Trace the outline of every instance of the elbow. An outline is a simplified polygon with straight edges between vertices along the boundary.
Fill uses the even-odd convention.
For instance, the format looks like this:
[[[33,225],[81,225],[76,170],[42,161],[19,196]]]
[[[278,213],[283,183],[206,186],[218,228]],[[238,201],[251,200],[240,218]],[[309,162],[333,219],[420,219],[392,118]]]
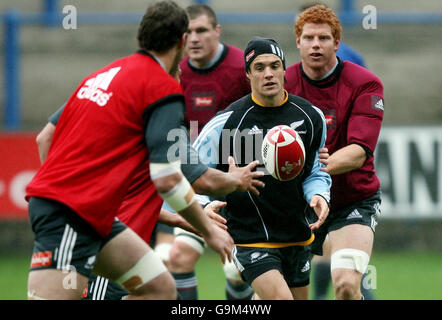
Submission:
[[[192,186],[195,192],[195,193],[200,194],[208,195],[210,196],[214,195],[214,194],[216,190],[215,185],[212,181],[211,179],[207,179],[204,175],[204,174],[201,176],[192,183]]]
[[[365,163],[367,159],[365,152],[364,154],[361,154],[355,161],[355,169],[358,169],[362,167]]]
[[[36,143],[39,148],[44,144],[47,139],[40,133],[39,133],[36,138]]]
[[[159,178],[152,180],[153,183],[158,193],[163,194],[168,192],[172,190],[183,178],[183,176],[179,174],[173,174],[171,175]]]

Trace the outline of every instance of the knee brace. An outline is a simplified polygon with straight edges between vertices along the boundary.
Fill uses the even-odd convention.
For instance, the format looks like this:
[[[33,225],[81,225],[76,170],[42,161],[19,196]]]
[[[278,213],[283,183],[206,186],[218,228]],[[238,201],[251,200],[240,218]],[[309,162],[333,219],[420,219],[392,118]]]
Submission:
[[[196,251],[201,255],[204,253],[205,247],[206,246],[205,242],[202,238],[192,233],[177,227],[175,228],[174,229],[175,241],[178,241],[186,244],[193,248]]]
[[[366,272],[370,257],[366,252],[357,249],[345,248],[346,249],[341,249],[337,251],[331,255],[331,270],[339,268],[356,270],[362,274]]]
[[[166,267],[158,255],[152,250],[150,250],[129,270],[118,279],[117,278],[116,282],[122,285],[125,289],[129,291],[133,291],[137,289],[146,283],[150,281],[162,273],[167,271]]]
[[[156,245],[154,249],[155,253],[160,257],[162,261],[167,262],[170,260],[170,252],[172,245],[173,244],[167,243],[161,243],[157,245]]]

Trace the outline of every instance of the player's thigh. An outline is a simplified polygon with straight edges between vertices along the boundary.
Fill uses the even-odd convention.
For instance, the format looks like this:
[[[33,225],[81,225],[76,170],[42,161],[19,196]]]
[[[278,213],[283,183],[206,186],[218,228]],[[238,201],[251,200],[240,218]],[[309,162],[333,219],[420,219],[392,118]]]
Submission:
[[[259,298],[264,300],[273,299],[283,300],[288,299],[293,299],[292,295],[283,272],[282,263],[283,258],[279,249],[269,248],[246,247],[234,246],[232,252],[234,264],[241,273],[241,278],[251,286]]]
[[[337,250],[349,248],[365,251],[370,257],[372,250],[374,235],[372,230],[369,226],[358,224],[351,224],[343,227],[337,230],[329,232],[330,250],[330,254],[333,255]]]
[[[30,271],[28,278],[28,299],[37,300],[71,300],[80,299],[88,281],[87,277],[75,271],[65,271],[54,269],[42,269]]]
[[[380,214],[381,194],[379,190],[378,192],[371,196],[345,208],[333,212],[334,218],[332,219],[328,228],[328,236],[330,243],[331,256],[337,251],[348,248],[365,251],[370,257],[373,244],[375,229],[377,225]]]
[[[97,262],[94,269],[95,273],[108,279],[115,280],[132,268],[138,261],[150,251],[152,250],[147,243],[143,240],[130,228],[126,228],[120,232],[105,244],[101,250],[97,258]]]
[[[300,287],[296,287],[290,288],[290,290],[295,301],[296,300],[308,300],[309,298],[309,285],[305,285],[307,286]]]
[[[292,294],[283,276],[279,270],[273,269],[262,274],[256,278],[252,281],[251,286],[260,299],[265,300],[292,300],[293,298]]]

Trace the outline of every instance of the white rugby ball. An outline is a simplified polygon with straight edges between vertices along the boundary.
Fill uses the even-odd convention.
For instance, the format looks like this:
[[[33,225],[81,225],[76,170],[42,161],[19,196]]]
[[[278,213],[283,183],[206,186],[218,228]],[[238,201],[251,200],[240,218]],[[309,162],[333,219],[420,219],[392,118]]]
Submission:
[[[278,125],[268,131],[264,138],[261,151],[264,165],[268,172],[276,179],[282,181],[288,181],[293,179],[302,171],[305,161],[305,150],[303,142],[298,133],[290,127],[286,125]]]

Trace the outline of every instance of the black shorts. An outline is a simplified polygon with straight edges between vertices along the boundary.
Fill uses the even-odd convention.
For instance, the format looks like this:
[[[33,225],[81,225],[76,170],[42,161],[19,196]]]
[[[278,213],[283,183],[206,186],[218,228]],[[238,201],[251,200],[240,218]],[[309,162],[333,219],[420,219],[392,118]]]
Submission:
[[[323,255],[322,245],[328,233],[339,229],[345,226],[353,224],[357,224],[369,226],[374,233],[379,220],[380,215],[381,191],[378,191],[372,196],[345,208],[331,212],[325,222],[319,229],[315,231],[315,239],[311,246],[311,253],[317,255]]]
[[[113,224],[111,233],[107,237],[102,238],[93,227],[67,206],[57,201],[44,198],[31,197],[29,201],[29,216],[32,229],[35,235],[34,246],[30,270],[49,269],[56,269],[70,271],[75,271],[89,278],[96,263],[96,258],[100,250],[108,241],[127,228],[122,222],[116,219]]]
[[[310,251],[308,246],[293,246],[282,248],[267,248],[247,247],[235,246],[233,252],[233,260],[237,268],[240,270],[243,280],[250,285],[257,277],[270,270],[278,270],[282,275],[290,288],[297,287],[302,287],[309,284],[310,272]]]

